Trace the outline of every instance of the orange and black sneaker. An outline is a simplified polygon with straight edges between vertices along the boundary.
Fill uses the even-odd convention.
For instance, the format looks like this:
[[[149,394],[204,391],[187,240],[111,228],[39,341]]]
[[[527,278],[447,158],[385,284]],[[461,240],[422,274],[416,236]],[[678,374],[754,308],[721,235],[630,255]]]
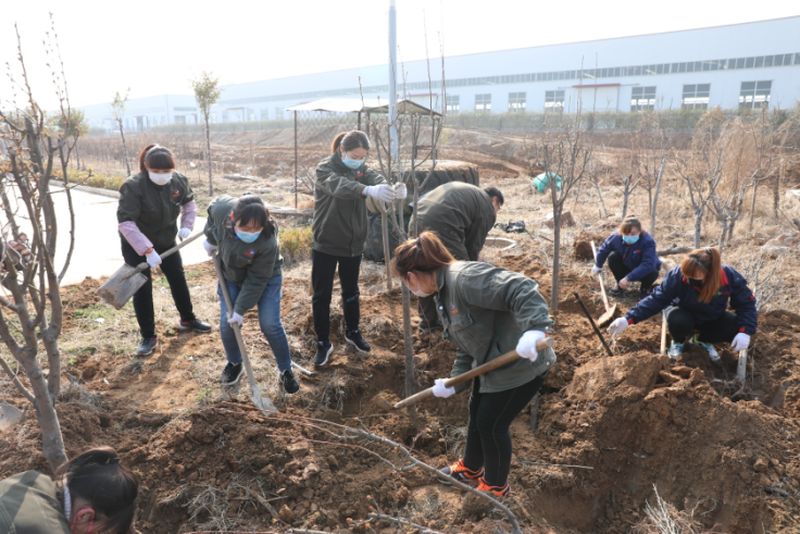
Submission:
[[[502,497],[507,496],[510,492],[510,486],[508,482],[502,486],[492,486],[486,483],[485,479],[482,476],[479,480],[479,483],[476,489],[479,491],[483,491],[492,493],[496,497]]]
[[[440,472],[472,487],[476,487],[484,473],[484,469],[476,470],[472,470],[466,467],[463,462],[463,459],[459,459],[458,461],[448,466],[441,469]]]

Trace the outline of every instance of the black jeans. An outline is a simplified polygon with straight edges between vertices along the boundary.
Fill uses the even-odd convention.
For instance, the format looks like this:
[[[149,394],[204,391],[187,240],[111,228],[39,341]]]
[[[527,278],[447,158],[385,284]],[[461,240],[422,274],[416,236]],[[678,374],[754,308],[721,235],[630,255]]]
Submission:
[[[338,263],[339,280],[341,285],[344,316],[347,332],[359,329],[360,314],[358,280],[361,260],[361,256],[351,257],[345,257],[335,256],[312,250],[312,285],[313,291],[312,306],[314,326],[318,341],[329,341],[330,333],[330,306],[335,272]]]
[[[495,393],[479,393],[479,379],[475,378],[469,404],[469,419],[464,462],[465,466],[472,470],[480,470],[481,466],[485,468],[484,478],[489,485],[502,487],[506,484],[510,468],[512,449],[510,426],[513,420],[541,388],[544,380],[544,375],[540,375],[527,383],[512,389]]]
[[[160,268],[166,277],[169,284],[173,299],[182,321],[190,321],[195,319],[192,304],[179,251],[163,259]],[[155,336],[154,309],[152,295],[152,281],[151,272],[149,268],[142,273],[147,277],[147,282],[133,295],[133,304],[142,337],[147,338]],[[145,257],[138,255],[126,240],[122,239],[122,252],[124,260],[128,265],[135,266],[147,261]],[[161,253],[174,245],[162,248],[155,247],[156,252]]]
[[[668,315],[667,322],[670,335],[675,342],[682,343],[686,341],[697,331],[699,340],[708,343],[731,342],[739,331],[738,320],[735,314],[726,311],[719,319],[698,324],[690,312],[677,308]]]
[[[616,281],[618,282],[632,271],[623,262],[623,256],[615,252],[611,252],[608,256],[607,261]],[[653,271],[640,280],[642,290],[649,290],[653,285],[658,276],[658,271]]]

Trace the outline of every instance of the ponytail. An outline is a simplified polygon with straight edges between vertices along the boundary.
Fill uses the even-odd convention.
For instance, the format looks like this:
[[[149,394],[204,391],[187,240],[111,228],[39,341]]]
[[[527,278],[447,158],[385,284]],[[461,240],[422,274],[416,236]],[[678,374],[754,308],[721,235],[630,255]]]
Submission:
[[[394,274],[404,279],[411,271],[424,272],[433,272],[452,263],[456,260],[436,234],[430,231],[424,231],[417,238],[408,240],[397,247],[394,252],[395,256],[391,263]]]
[[[721,284],[721,256],[719,250],[713,247],[692,250],[680,264],[681,273],[688,278],[697,278],[702,275],[704,278],[704,282],[699,294],[699,300],[704,303],[710,303],[713,298],[716,294]]]
[[[340,145],[345,151],[350,151],[359,148],[370,149],[370,142],[367,135],[363,131],[357,130],[353,130],[337,134],[332,143],[331,147],[332,153],[336,153],[340,149]]]

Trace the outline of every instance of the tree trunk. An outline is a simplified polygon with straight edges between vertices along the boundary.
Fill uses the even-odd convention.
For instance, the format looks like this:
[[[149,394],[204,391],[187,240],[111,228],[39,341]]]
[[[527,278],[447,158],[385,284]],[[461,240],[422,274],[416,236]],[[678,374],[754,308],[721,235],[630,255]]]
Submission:
[[[775,218],[779,218],[780,198],[780,190],[782,179],[784,173],[785,167],[785,163],[781,161],[779,173],[778,174],[773,182],[773,214]]]
[[[753,189],[750,209],[749,226],[748,232],[752,235],[754,228],[754,216],[756,208],[757,198],[757,194],[759,183],[758,179],[754,182]]]
[[[604,201],[598,181],[596,176],[593,181],[597,193],[600,201],[601,212],[602,218],[608,218],[608,213],[604,203]]]
[[[627,214],[628,206],[629,202],[630,192],[626,189],[623,193],[623,202],[621,218],[624,220]]]
[[[650,212],[651,216],[649,232],[651,236],[655,237],[656,233],[657,209],[657,205],[665,167],[666,160],[662,159],[656,178],[652,198],[652,202],[650,208]]]
[[[210,142],[210,135],[209,118],[207,114],[204,121],[205,123],[206,149],[207,160],[208,180],[208,186],[209,196],[213,196],[212,169],[211,151]]]
[[[554,224],[553,242],[554,250],[553,255],[551,300],[550,304],[551,312],[554,316],[557,312],[559,298],[560,262],[560,237],[561,229],[560,224],[561,214],[560,209],[557,214],[554,210],[554,216],[553,220]]]
[[[131,170],[128,155],[125,136],[124,135],[122,121],[118,121],[119,130],[122,142],[123,148],[123,157],[126,169],[127,175],[130,176],[131,174]]]
[[[704,210],[699,208],[695,210],[694,238],[694,247],[699,249],[701,236],[702,219],[704,215]]]
[[[35,354],[27,353],[18,358],[25,370],[35,397],[34,405],[36,415],[42,434],[43,453],[52,471],[56,471],[57,467],[67,460],[59,420],[48,390],[48,386],[40,367],[36,361]]]

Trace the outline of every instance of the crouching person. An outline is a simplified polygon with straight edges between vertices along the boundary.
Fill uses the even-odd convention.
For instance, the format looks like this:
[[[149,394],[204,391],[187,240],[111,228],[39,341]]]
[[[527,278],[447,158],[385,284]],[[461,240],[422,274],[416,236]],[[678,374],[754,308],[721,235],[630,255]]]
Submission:
[[[6,533],[45,534],[127,534],[132,532],[137,503],[138,484],[132,473],[122,466],[115,451],[107,446],[89,450],[62,465],[57,472],[57,481],[53,481],[49,476],[33,470],[24,472],[0,481],[0,532]]]
[[[661,284],[648,296],[642,300],[623,317],[617,319],[608,327],[611,335],[619,335],[630,325],[640,322],[668,308],[667,323],[672,342],[667,355],[676,360],[683,352],[685,343],[696,334],[693,342],[706,350],[711,360],[717,362],[721,359],[713,343],[730,342],[732,350],[739,351],[748,348],[751,336],[756,332],[757,323],[756,300],[744,277],[732,268],[721,264],[721,256],[716,248],[695,249],[687,255],[679,266],[670,271]],[[727,311],[729,303],[734,313]]]
[[[220,303],[220,332],[227,360],[221,379],[222,385],[233,385],[241,379],[243,372],[241,353],[232,327],[234,323],[243,326],[245,312],[254,306],[258,306],[259,325],[269,344],[277,362],[282,388],[289,393],[295,393],[300,389],[291,368],[291,357],[286,334],[280,318],[280,303],[282,292],[282,258],[279,251],[278,229],[260,198],[254,195],[245,195],[237,199],[227,196],[221,196],[214,200],[208,209],[208,217],[204,232],[206,236],[204,246],[210,257],[216,253],[221,262],[223,275],[233,306],[230,318],[221,287],[217,287]]]
[[[450,376],[456,376],[514,349],[521,356],[519,360],[474,379],[470,398],[468,431],[464,457],[442,471],[461,481],[476,485],[478,490],[501,496],[509,494],[508,478],[512,454],[512,444],[509,428],[513,420],[541,388],[545,374],[557,358],[550,347],[541,353],[537,353],[536,342],[545,337],[545,329],[552,324],[545,301],[538,291],[538,283],[524,276],[483,262],[457,262],[436,235],[430,232],[422,232],[418,238],[409,240],[397,247],[392,270],[417,297],[433,296],[445,336],[455,342],[458,349]],[[434,395],[443,399],[453,395],[457,389],[444,387],[444,378],[435,380]]]
[[[598,250],[592,270],[592,275],[599,274],[606,259],[617,283],[610,291],[613,295],[620,295],[623,290],[627,290],[633,282],[640,282],[640,296],[643,297],[649,294],[658,276],[661,263],[656,252],[656,244],[652,236],[643,230],[641,223],[637,218],[631,216],[626,218],[620,225],[618,231],[610,235],[603,243]]]

